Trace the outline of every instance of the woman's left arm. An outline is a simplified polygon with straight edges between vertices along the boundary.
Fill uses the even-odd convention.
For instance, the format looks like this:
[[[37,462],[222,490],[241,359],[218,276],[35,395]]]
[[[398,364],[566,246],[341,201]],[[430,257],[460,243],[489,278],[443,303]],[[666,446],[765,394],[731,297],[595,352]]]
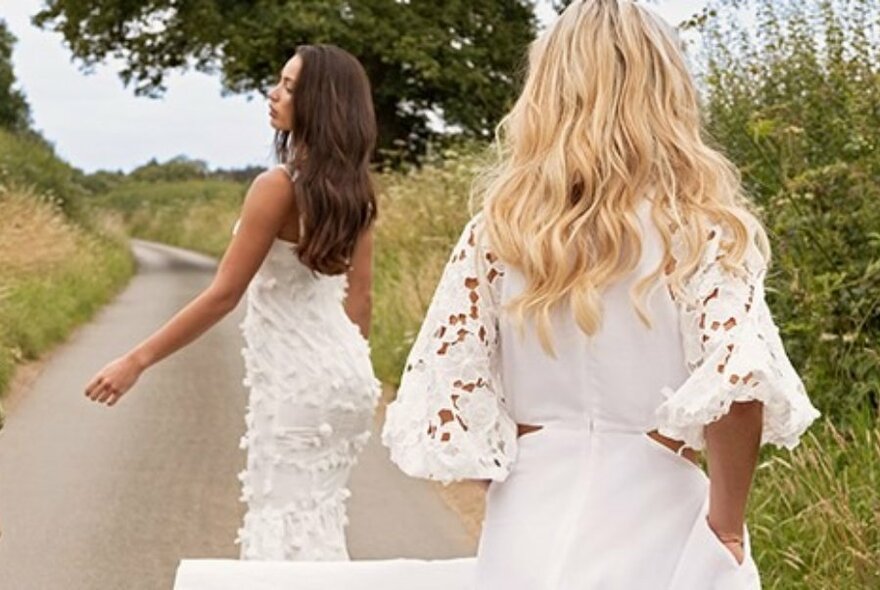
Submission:
[[[249,189],[242,209],[240,228],[233,237],[221,261],[212,283],[157,331],[126,354],[109,363],[92,378],[85,389],[85,395],[94,401],[112,406],[133,386],[143,371],[192,342],[235,308],[262,262],[289,211],[293,201],[292,184],[280,171],[268,171],[256,178]]]
[[[690,376],[675,389],[664,388],[665,401],[657,408],[658,431],[668,437],[681,440],[694,450],[707,450],[709,473],[709,523],[721,540],[734,539],[727,545],[741,559],[743,547],[738,538],[743,536],[747,501],[756,466],[759,447],[765,443],[793,450],[807,428],[820,414],[811,404],[801,380],[789,360],[765,299],[764,282],[767,264],[753,239],[749,243],[738,273],[724,267],[722,242],[731,238],[720,226],[708,231],[702,260],[683,293],[676,297],[680,310],[681,334]]]
[[[372,306],[372,273],[373,231],[371,227],[360,234],[356,243],[352,257],[350,270],[347,275],[348,287],[345,303],[345,310],[350,319],[358,326],[363,337],[368,340],[370,330]]]
[[[709,524],[721,540],[732,540],[728,543],[741,561],[743,548],[742,543],[747,501],[756,466],[761,439],[763,418],[763,403],[759,401],[732,402],[729,412],[716,421],[706,426],[705,431],[706,448],[710,481]]]

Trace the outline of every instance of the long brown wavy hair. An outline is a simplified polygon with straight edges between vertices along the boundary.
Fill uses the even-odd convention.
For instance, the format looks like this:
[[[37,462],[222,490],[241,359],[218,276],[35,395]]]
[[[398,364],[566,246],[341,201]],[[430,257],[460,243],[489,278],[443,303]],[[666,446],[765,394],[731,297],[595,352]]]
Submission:
[[[295,52],[303,61],[293,92],[293,130],[276,132],[275,141],[276,156],[291,172],[295,171],[295,200],[300,219],[300,230],[296,250],[299,259],[314,271],[330,275],[342,274],[350,269],[350,262],[357,239],[374,222],[377,212],[375,193],[370,174],[370,164],[376,142],[377,130],[369,80],[360,62],[348,52],[331,45],[302,45]]]

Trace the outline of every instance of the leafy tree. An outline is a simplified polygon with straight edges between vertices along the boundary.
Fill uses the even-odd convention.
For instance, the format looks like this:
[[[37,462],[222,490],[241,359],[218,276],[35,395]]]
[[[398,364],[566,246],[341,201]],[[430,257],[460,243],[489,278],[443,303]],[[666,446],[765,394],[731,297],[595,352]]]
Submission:
[[[22,92],[14,87],[16,82],[12,66],[12,52],[16,39],[8,29],[4,20],[0,19],[0,127],[15,131],[24,131],[29,128],[30,120],[29,107]]]
[[[208,167],[206,162],[189,158],[181,154],[163,163],[159,163],[155,158],[130,172],[130,179],[146,182],[167,182],[203,179],[208,176]]]
[[[266,168],[262,166],[249,165],[244,167],[224,169],[216,169],[209,174],[212,179],[225,180],[239,183],[248,184]]]
[[[126,65],[119,75],[141,95],[161,95],[167,72],[191,67],[208,72],[220,71],[226,92],[264,91],[276,78],[279,70],[300,43],[331,43],[349,50],[362,61],[373,84],[381,147],[421,154],[430,136],[429,113],[435,113],[450,127],[467,136],[488,138],[516,92],[517,74],[525,48],[534,36],[536,25],[533,0],[514,0],[429,2],[424,0],[193,0],[185,3],[172,0],[48,0],[34,19],[37,25],[61,33],[73,54],[88,67],[108,57],[121,57]]]

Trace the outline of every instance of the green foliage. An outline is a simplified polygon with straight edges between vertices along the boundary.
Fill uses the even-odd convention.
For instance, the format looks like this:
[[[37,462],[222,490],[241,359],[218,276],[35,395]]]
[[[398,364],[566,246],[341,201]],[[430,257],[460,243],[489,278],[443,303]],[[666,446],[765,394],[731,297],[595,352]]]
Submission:
[[[793,359],[803,371],[812,399],[823,412],[839,421],[864,405],[877,409],[880,398],[880,253],[880,212],[876,205],[880,197],[880,177],[864,169],[864,163],[838,163],[807,171],[787,181],[783,189],[769,198],[766,217],[775,243],[776,270],[771,275],[771,303]]]
[[[125,225],[132,236],[201,251],[219,257],[226,248],[245,193],[245,185],[223,180],[187,180],[172,182],[147,182],[128,180],[118,183],[106,193],[90,201],[95,208],[109,209],[121,213]]]
[[[871,0],[812,0],[808,2],[742,0],[710,3],[711,17],[699,22],[704,41],[706,103],[711,134],[739,166],[748,189],[762,210],[774,248],[774,266],[768,281],[768,298],[792,360],[802,375],[812,400],[826,416],[809,434],[794,454],[775,453],[758,471],[749,514],[765,589],[828,588],[872,588],[880,586],[880,431],[877,421],[880,391],[880,196],[880,8]]]
[[[422,152],[430,135],[427,112],[439,112],[448,125],[459,126],[466,135],[488,138],[515,93],[517,73],[525,48],[535,34],[535,20],[532,0],[499,0],[475,2],[392,2],[381,0],[338,3],[323,0],[293,1],[250,0],[233,2],[221,0],[131,2],[127,0],[46,0],[46,6],[34,19],[38,25],[61,33],[75,56],[87,66],[115,55],[124,58],[123,81],[134,84],[136,93],[154,95],[161,93],[167,71],[191,66],[207,72],[221,70],[225,89],[234,92],[262,91],[277,79],[279,70],[300,43],[331,43],[342,47],[359,57],[372,81],[380,134],[380,146],[387,151]]]
[[[78,218],[81,202],[88,192],[83,183],[83,174],[79,171],[57,157],[52,146],[39,136],[29,132],[14,133],[0,129],[0,186],[15,187],[30,187],[37,193],[54,198],[70,218]]]
[[[29,107],[22,92],[15,88],[15,77],[12,66],[12,51],[16,39],[8,29],[4,20],[0,19],[0,128],[21,132],[29,129],[30,119]]]
[[[876,206],[880,193],[880,6],[869,0],[830,0],[803,2],[762,0],[742,3],[755,22],[752,30],[729,8],[715,5],[719,17],[708,20],[703,30],[706,43],[706,96],[711,134],[740,167],[746,185],[763,212],[775,249],[776,266],[769,281],[771,304],[796,366],[802,369],[809,391],[821,410],[839,422],[859,407],[879,408],[880,396],[880,212]]]
[[[196,160],[180,155],[161,164],[154,159],[132,171],[129,176],[133,180],[145,182],[196,180],[206,178],[209,174],[207,163],[201,160]]]

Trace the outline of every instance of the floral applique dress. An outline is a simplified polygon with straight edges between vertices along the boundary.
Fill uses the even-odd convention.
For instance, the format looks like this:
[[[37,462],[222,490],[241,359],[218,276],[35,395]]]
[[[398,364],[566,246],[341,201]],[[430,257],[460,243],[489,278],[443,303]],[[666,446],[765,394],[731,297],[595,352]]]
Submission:
[[[247,450],[247,466],[239,475],[247,511],[238,534],[241,560],[346,560],[346,500],[350,495],[347,484],[352,466],[371,435],[374,412],[382,389],[371,368],[369,345],[343,308],[347,285],[345,275],[331,276],[314,273],[297,259],[291,242],[276,239],[248,288],[246,314],[241,326],[246,345],[242,350],[246,371],[244,383],[249,389],[245,432],[240,445]]]

